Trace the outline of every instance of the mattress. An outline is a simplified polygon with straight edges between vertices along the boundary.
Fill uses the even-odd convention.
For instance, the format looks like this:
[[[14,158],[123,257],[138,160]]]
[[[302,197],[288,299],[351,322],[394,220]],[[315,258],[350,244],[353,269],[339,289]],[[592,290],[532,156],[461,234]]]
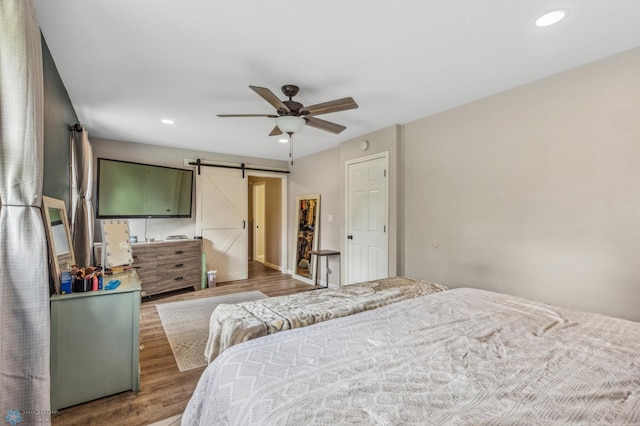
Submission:
[[[377,309],[248,341],[224,351],[204,371],[182,418],[183,425],[252,425],[382,424],[393,425],[453,424],[457,425],[500,424],[546,425],[583,424],[640,424],[640,323],[555,307],[531,300],[480,290],[462,288],[402,301]]]
[[[434,283],[405,277],[392,277],[335,288],[316,290],[290,295],[234,304],[222,304],[216,307],[210,319],[209,336],[205,351],[205,356],[210,364],[221,352],[233,345],[255,338],[287,330],[306,326],[376,308],[405,299],[412,298],[446,290],[447,287]]]

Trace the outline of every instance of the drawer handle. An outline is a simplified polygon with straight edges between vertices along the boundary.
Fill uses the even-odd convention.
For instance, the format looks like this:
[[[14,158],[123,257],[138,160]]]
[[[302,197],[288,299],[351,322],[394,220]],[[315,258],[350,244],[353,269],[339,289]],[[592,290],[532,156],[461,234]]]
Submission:
[[[182,254],[185,252],[183,250],[179,250],[174,252],[177,254]]]
[[[175,281],[180,281],[184,279],[184,277],[182,276],[178,277],[177,278],[176,276]]]
[[[184,264],[182,263],[178,264],[176,264],[175,267],[178,268],[184,266]]]
[[[135,259],[139,257],[136,255],[131,256],[134,258],[132,259]]]

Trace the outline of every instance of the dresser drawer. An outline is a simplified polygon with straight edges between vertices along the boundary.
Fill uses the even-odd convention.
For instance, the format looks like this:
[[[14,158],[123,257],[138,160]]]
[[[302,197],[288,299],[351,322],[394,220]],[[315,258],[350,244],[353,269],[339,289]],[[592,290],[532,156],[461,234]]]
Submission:
[[[132,253],[133,263],[136,265],[143,263],[149,262],[153,262],[155,264],[156,260],[157,250],[155,247],[147,245],[141,247],[133,245]]]
[[[176,259],[170,259],[166,261],[159,264],[157,270],[158,277],[160,280],[162,275],[180,275],[186,271],[195,270],[200,270],[201,262],[196,262],[192,260],[185,258],[180,258]]]
[[[201,246],[200,241],[189,241],[189,243],[173,243],[169,245],[164,245],[157,248],[157,261],[159,265],[168,262],[174,262],[175,260],[179,260],[183,261],[189,258],[200,258]]]
[[[201,280],[201,276],[200,271],[192,269],[188,270],[174,271],[170,274],[163,274],[158,276],[157,285],[157,291],[159,292],[193,286],[194,288],[199,288]]]

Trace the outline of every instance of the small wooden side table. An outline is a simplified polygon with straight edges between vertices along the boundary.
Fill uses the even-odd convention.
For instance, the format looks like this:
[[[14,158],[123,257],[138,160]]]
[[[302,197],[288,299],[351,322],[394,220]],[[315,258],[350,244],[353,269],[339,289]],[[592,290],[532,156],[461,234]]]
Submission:
[[[340,251],[330,250],[315,250],[309,252],[310,255],[314,255],[316,258],[316,272],[314,284],[317,286],[318,284],[319,262],[321,256],[326,258],[326,285],[325,287],[329,288],[329,256],[338,256],[339,286],[341,286],[341,274],[340,255]]]

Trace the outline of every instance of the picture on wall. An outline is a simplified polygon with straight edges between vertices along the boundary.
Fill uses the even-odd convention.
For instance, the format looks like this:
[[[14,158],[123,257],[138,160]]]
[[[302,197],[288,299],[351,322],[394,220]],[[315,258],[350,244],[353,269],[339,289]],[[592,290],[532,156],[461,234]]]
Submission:
[[[296,217],[296,234],[295,271],[294,276],[310,282],[315,278],[315,271],[311,261],[310,251],[317,250],[319,235],[319,228],[320,194],[297,196]]]

